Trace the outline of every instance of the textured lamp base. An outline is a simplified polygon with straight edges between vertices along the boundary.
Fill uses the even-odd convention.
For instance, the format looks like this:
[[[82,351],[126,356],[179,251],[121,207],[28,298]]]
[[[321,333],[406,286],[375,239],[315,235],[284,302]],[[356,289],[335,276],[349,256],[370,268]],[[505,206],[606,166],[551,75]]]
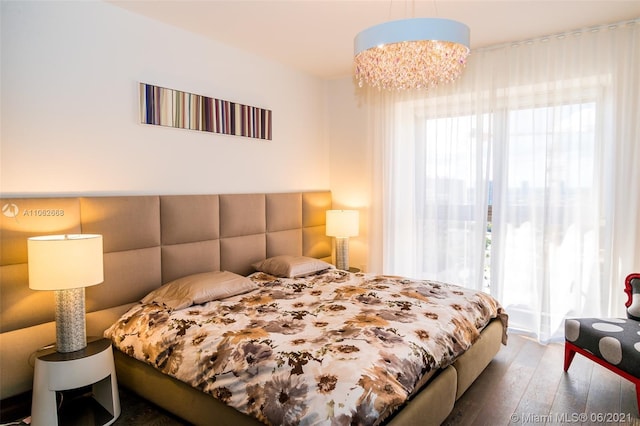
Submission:
[[[344,270],[349,270],[349,237],[336,237],[336,265],[337,269]]]
[[[58,352],[65,353],[81,350],[87,346],[85,316],[85,289],[83,287],[71,289],[55,291],[56,313],[55,311],[56,329],[56,349]]]

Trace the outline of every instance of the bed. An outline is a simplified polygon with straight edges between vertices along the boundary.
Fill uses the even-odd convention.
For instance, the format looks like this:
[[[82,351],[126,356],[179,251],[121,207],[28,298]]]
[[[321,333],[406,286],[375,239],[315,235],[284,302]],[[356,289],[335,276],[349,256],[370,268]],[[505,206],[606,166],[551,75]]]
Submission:
[[[496,354],[505,339],[506,315],[490,297],[441,283],[430,283],[372,274],[357,274],[326,268],[304,277],[280,277],[270,271],[256,272],[255,264],[286,255],[327,264],[331,261],[331,240],[324,235],[324,212],[331,207],[331,194],[327,190],[295,193],[93,197],[32,198],[3,199],[1,223],[2,250],[0,359],[2,399],[30,390],[34,371],[28,361],[35,350],[55,340],[53,297],[45,292],[29,291],[26,273],[26,238],[35,235],[61,233],[98,233],[104,236],[105,283],[87,288],[87,334],[113,338],[118,383],[194,424],[242,425],[269,422],[276,424],[385,424],[394,425],[442,423],[455,403]],[[177,309],[156,300],[139,302],[177,279],[226,272],[253,284],[246,292]],[[456,296],[454,312],[475,312],[472,317],[457,317],[451,313],[438,313],[449,321],[428,320],[451,332],[440,349],[420,350],[415,341],[436,335],[434,331],[402,328],[416,326],[415,316],[426,319],[436,307],[431,302]],[[368,374],[339,374],[321,369],[347,358],[394,364],[372,369]],[[178,325],[171,331],[129,330],[130,335],[114,332],[134,316],[148,325],[149,314]],[[251,399],[239,396],[251,391],[238,389],[239,375],[261,377],[281,366],[277,381],[255,381]],[[317,318],[321,311],[328,311],[337,324],[321,319],[327,326],[301,325],[303,319]],[[274,406],[272,390],[285,385],[294,391],[280,393],[289,403]],[[267,364],[234,370],[230,367],[234,358],[239,364],[265,357]],[[190,357],[219,360],[215,369],[197,367]],[[305,390],[322,398],[296,405],[291,403]],[[379,346],[374,355],[363,355],[366,335]],[[208,322],[222,328],[205,336],[197,324]],[[181,370],[199,370],[199,378],[190,385]],[[378,390],[379,375],[393,372],[394,379]],[[135,333],[162,336],[156,343],[144,343]],[[247,336],[247,329],[259,333],[266,328],[280,331],[268,336]],[[186,342],[199,342],[200,351],[176,350]],[[390,349],[394,340],[409,340],[408,349]],[[235,312],[235,320],[229,313],[254,303],[256,312]],[[316,382],[312,385],[290,381],[308,375]],[[356,402],[356,417],[339,395]],[[394,357],[403,350],[411,354],[411,362]],[[395,364],[409,363],[412,368],[400,371]],[[270,310],[281,319],[273,318],[264,326]],[[240,330],[232,331],[231,323],[245,324]],[[178,343],[174,338],[179,334],[191,339]],[[293,299],[287,291],[301,294],[302,300]],[[432,350],[445,355],[430,360]],[[256,303],[264,297],[273,299],[271,303]],[[158,342],[168,341],[163,354]],[[373,313],[377,304],[385,306],[381,312]],[[303,333],[292,333],[300,328],[310,327]],[[347,300],[362,304],[347,307]],[[391,299],[380,295],[389,290]],[[341,333],[355,333],[349,339]]]

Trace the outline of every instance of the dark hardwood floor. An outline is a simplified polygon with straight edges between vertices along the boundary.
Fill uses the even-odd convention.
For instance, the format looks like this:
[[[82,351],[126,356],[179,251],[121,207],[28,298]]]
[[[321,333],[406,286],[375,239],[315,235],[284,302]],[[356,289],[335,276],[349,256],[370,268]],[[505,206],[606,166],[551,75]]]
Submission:
[[[489,426],[515,424],[575,424],[640,425],[635,388],[632,383],[578,354],[566,374],[563,369],[564,346],[558,343],[542,345],[524,336],[511,333],[509,337],[508,345],[504,346],[478,379],[457,402],[445,425],[485,425]]]
[[[112,424],[116,426],[186,426],[190,424],[176,417],[160,408],[139,397],[127,389],[119,388],[121,407],[121,413],[117,420]]]

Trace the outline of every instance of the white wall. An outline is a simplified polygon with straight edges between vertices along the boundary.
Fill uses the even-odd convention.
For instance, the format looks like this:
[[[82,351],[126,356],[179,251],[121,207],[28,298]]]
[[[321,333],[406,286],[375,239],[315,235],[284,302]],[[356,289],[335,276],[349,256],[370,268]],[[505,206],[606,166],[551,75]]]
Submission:
[[[284,66],[185,31],[137,15],[107,3],[96,1],[52,1],[36,2],[1,1],[0,196],[37,196],[278,192],[321,189],[332,189],[335,208],[357,208],[361,215],[360,236],[350,240],[352,266],[367,269],[367,237],[370,190],[365,135],[365,119],[351,78],[326,82]],[[273,110],[273,141],[140,124],[138,82],[152,84]]]
[[[367,143],[366,120],[366,110],[361,103],[361,96],[351,77],[328,82],[327,97],[329,101],[328,125],[330,144],[330,167],[331,185],[334,207],[338,209],[357,209],[360,213],[360,231],[359,236],[350,238],[350,265],[365,271],[370,271],[374,265],[369,264],[369,251],[370,243],[368,236],[370,214],[369,213],[372,200],[371,187],[372,179],[371,172],[372,156],[371,145]]]
[[[0,191],[4,197],[24,195],[226,193],[297,191],[329,188],[329,144],[326,134],[325,82],[259,57],[134,14],[107,3],[62,1],[26,2],[2,1]],[[273,137],[270,141],[140,124],[138,82],[143,82],[273,110]]]

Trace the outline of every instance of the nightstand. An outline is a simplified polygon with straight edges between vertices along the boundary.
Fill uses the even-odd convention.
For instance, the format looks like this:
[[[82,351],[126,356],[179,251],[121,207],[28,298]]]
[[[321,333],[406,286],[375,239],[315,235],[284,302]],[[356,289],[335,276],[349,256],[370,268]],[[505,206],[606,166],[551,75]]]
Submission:
[[[32,426],[43,426],[58,425],[58,412],[56,400],[56,392],[81,388],[91,386],[92,393],[89,404],[83,403],[82,409],[86,410],[94,406],[92,413],[81,420],[82,424],[111,425],[120,415],[120,404],[111,342],[107,339],[101,338],[89,342],[86,348],[78,351],[67,353],[57,353],[54,348],[39,351],[36,355],[34,377],[32,407]]]

